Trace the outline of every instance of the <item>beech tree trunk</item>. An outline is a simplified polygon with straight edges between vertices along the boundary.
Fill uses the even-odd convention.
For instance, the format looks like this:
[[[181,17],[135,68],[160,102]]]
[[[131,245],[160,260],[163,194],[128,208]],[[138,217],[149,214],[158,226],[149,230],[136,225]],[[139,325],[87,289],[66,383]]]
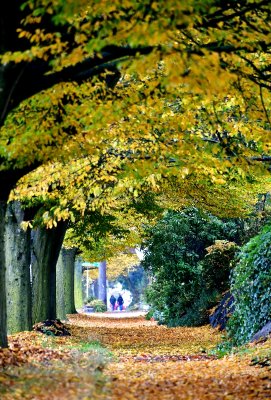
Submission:
[[[7,347],[8,344],[7,339],[7,332],[6,309],[6,293],[5,272],[5,248],[4,244],[5,240],[5,221],[6,201],[0,201],[0,347]]]
[[[78,257],[75,262],[74,275],[74,293],[75,309],[79,309],[83,307],[83,284],[82,279],[83,275],[82,264],[82,260]]]
[[[32,252],[31,256],[32,274],[32,301],[33,305],[32,310],[32,316],[33,324],[48,319],[56,319],[56,266],[61,247],[63,242],[67,226],[66,222],[60,222],[56,227],[51,229],[39,228],[32,232],[32,243],[31,248]]]
[[[76,248],[69,248],[71,249],[62,248],[59,255],[56,268],[57,302],[57,317],[60,319],[66,319],[66,315],[76,313],[74,298],[74,279],[75,261],[75,257],[77,250]]]
[[[31,295],[30,272],[30,230],[24,231],[20,226],[24,217],[24,213],[19,202],[12,202],[8,204],[5,220],[6,224],[5,235],[5,248],[6,270],[7,313],[7,329],[9,334],[27,330],[31,330],[32,325],[31,310]]]
[[[106,261],[103,261],[99,263],[99,267],[98,286],[98,290],[99,290],[98,294],[98,298],[101,300],[107,305],[107,296],[106,277]]]
[[[62,320],[66,320],[67,318],[65,310],[64,287],[63,289],[64,273],[64,269],[62,253],[62,248],[61,250],[57,261],[56,270],[56,315],[58,319]]]

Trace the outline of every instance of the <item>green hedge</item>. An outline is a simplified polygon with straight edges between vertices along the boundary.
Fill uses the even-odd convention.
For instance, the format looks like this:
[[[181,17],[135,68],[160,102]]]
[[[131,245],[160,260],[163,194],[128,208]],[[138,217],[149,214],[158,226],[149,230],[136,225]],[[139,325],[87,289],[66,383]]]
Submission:
[[[227,328],[228,333],[232,341],[237,345],[242,344],[250,340],[252,336],[268,322],[271,320],[271,231],[271,225],[267,225],[261,233],[252,239],[242,248],[232,274],[231,287],[231,291],[235,299],[235,311],[229,321]]]

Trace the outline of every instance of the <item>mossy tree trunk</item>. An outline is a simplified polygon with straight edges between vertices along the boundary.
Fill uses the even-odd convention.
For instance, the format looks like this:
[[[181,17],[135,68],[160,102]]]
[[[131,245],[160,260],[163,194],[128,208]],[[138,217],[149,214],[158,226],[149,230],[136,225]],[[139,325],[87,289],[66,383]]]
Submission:
[[[58,258],[56,270],[57,304],[57,317],[60,319],[66,319],[66,315],[76,313],[74,297],[74,280],[75,260],[75,256],[78,248],[62,248]]]
[[[6,201],[0,201],[0,347],[7,347],[8,344],[7,339],[7,334],[6,311],[6,291],[5,270],[5,248],[4,244],[5,240],[5,223]]]
[[[6,282],[7,304],[7,329],[9,334],[27,330],[31,330],[32,325],[31,306],[31,294],[30,271],[30,230],[25,231],[20,227],[24,217],[24,212],[21,207],[20,203],[16,201],[8,203],[5,219],[6,226],[5,231],[5,248],[6,270]]]
[[[74,293],[75,309],[79,309],[83,307],[83,287],[82,276],[83,278],[82,260],[78,257],[75,262],[74,275]]]
[[[32,315],[33,323],[39,322],[48,319],[56,319],[56,266],[61,247],[63,242],[67,226],[66,222],[60,222],[57,226],[51,229],[39,228],[32,232],[32,243],[31,248],[32,252],[31,256],[32,272],[32,299],[33,303],[32,310]]]
[[[61,248],[57,262],[56,269],[56,315],[58,319],[62,320],[66,320],[67,318],[65,310],[64,287],[63,289],[64,273],[65,266],[64,268],[63,261],[62,252],[63,248]]]

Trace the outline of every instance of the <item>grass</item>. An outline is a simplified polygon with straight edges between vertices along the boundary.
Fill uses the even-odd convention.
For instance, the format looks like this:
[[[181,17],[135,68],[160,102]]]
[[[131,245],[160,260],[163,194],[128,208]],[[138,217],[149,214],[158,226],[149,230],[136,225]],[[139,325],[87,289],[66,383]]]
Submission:
[[[4,370],[0,371],[0,396],[1,400],[19,400],[23,399],[30,400],[36,399],[43,400],[59,399],[63,398],[68,399],[91,399],[96,400],[103,396],[106,389],[106,378],[103,373],[105,367],[112,358],[112,354],[97,340],[85,340],[79,337],[63,337],[45,336],[39,333],[27,332],[13,336],[15,340],[21,339],[20,347],[33,346],[37,347],[37,351],[27,363],[17,366],[12,365]],[[51,359],[48,356],[52,351],[55,352]],[[63,359],[59,356],[66,355]]]

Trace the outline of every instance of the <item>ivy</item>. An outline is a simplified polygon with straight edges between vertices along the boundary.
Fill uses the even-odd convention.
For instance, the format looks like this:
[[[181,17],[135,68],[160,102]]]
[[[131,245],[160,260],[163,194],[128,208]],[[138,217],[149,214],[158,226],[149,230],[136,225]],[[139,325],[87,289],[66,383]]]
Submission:
[[[254,334],[266,324],[271,318],[271,305],[270,301],[271,295],[271,249],[270,245],[271,241],[271,225],[269,224],[263,229],[261,233],[250,240],[241,250],[232,275],[231,284],[231,290],[235,299],[235,311],[228,325],[228,333],[235,344],[242,344],[250,340]]]

